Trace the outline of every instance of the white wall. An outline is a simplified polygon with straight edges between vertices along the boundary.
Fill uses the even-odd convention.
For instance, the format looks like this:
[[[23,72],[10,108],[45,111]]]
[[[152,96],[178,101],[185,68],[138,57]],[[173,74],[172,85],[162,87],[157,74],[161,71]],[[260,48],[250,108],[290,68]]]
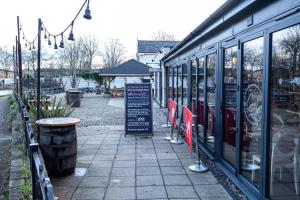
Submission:
[[[151,67],[152,67],[156,68],[160,66],[157,64],[156,63],[154,59],[157,53],[138,53],[137,58],[138,61],[143,63]]]
[[[137,60],[153,68],[160,68],[160,64],[159,64],[161,60],[171,49],[170,47],[162,47],[159,52],[155,53],[138,53],[137,56]],[[165,83],[165,72],[163,68],[162,71],[162,82],[163,86],[162,87],[162,91],[160,91],[159,82],[159,78],[155,75],[159,73],[154,73],[154,81],[151,81],[153,90],[155,86],[154,82],[156,78],[157,82],[158,80],[157,89],[158,91],[157,96],[157,100],[159,100],[159,96],[161,92],[162,98],[161,106],[165,105],[162,103],[165,101],[166,97],[164,96],[164,92],[166,88]]]
[[[111,88],[123,88],[125,87],[125,83],[140,83],[142,82],[142,78],[140,77],[117,77],[111,82],[110,87]]]
[[[89,87],[91,88],[95,88],[97,84],[96,82],[91,80],[89,81],[86,80],[82,78],[78,78],[77,76],[77,88],[85,88]],[[62,76],[62,81],[65,86],[65,90],[71,88],[71,80],[69,76],[64,76],[63,78]]]

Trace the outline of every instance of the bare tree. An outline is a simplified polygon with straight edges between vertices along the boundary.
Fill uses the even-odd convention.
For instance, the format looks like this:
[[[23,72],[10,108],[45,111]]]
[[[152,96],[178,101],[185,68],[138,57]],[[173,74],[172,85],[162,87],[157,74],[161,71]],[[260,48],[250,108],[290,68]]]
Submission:
[[[153,40],[168,41],[175,41],[175,39],[174,34],[159,30],[160,31],[154,32],[152,34],[152,38]]]
[[[81,60],[83,60],[85,70],[86,69],[90,69],[92,68],[93,60],[99,51],[99,43],[96,39],[95,36],[93,36],[89,35],[91,36],[86,36],[82,38],[82,45]],[[84,58],[83,56],[84,54]]]
[[[27,69],[31,68],[34,72],[35,75],[36,71],[36,66],[37,58],[37,54],[36,50],[24,50],[23,53],[23,62],[25,66]]]
[[[7,78],[8,76],[9,71],[13,70],[12,69],[13,63],[13,58],[12,54],[8,52],[8,50],[1,47],[0,48],[0,68],[3,72],[4,73],[4,77]]]
[[[281,35],[281,39],[279,43],[283,46],[285,53],[286,53],[290,54],[292,59],[290,63],[291,63],[290,66],[292,70],[292,75],[293,77],[296,69],[297,71],[297,62],[300,62],[300,25],[296,25],[298,26],[294,26],[288,29]]]
[[[66,45],[64,49],[62,49],[63,53],[61,54],[62,58],[60,59],[63,59],[67,62],[63,63],[66,64],[66,67],[69,71],[70,76],[71,74],[71,87],[74,88],[77,86],[77,76],[76,78],[77,69],[79,69],[79,67],[80,61],[79,63],[80,57],[80,46],[78,42],[74,42]]]
[[[126,60],[125,53],[126,51],[124,46],[120,41],[119,39],[110,39],[105,43],[104,44],[104,48],[102,52],[100,52],[100,55],[104,64],[104,67],[110,68],[120,64],[121,63]]]

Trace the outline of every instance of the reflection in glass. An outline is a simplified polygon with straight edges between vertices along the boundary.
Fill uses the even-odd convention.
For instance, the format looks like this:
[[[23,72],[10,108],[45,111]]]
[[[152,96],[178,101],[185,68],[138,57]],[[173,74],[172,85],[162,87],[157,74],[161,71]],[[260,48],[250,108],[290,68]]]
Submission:
[[[200,130],[199,131],[200,139],[203,140],[204,138],[204,115],[204,96],[205,82],[204,75],[205,61],[205,57],[201,57],[203,58],[199,58],[198,79],[199,83],[198,87],[199,86],[198,90],[199,94],[198,93],[199,98],[198,105],[198,113],[199,125]]]
[[[188,105],[188,79],[187,70],[187,66],[185,63],[182,67],[183,83],[182,82],[183,92],[183,100],[182,104],[186,106]]]
[[[181,65],[177,67],[177,97],[178,113],[178,118],[180,117],[182,110],[182,106],[181,108],[182,104],[182,65]]]
[[[173,73],[173,69],[174,68],[170,67],[168,69],[169,76],[168,87],[168,98],[173,99],[173,90],[174,84],[173,80],[174,81]]]
[[[224,81],[223,85],[224,89],[224,97],[223,109],[224,107],[223,116],[223,155],[224,159],[230,163],[231,165],[235,166],[236,162],[236,158],[235,154],[236,150],[236,113],[237,79],[237,54],[238,50],[237,46],[225,49],[224,56]]]
[[[207,56],[207,77],[206,81],[207,101],[207,128],[207,132],[206,137],[208,146],[212,148],[213,150],[214,146],[214,139],[216,132],[216,110],[215,103],[216,83],[216,68],[215,63],[216,55],[215,53]]]
[[[241,166],[241,171],[244,176],[258,187],[259,186],[260,168],[260,160],[261,158],[259,145],[261,140],[262,128],[262,102],[263,68],[263,38],[259,38],[254,40],[247,42],[243,44],[243,64],[242,70],[243,74],[242,81],[242,113],[241,127],[242,133],[242,143]]]
[[[299,155],[300,118],[300,34],[300,24],[274,33],[273,35],[272,48],[271,88],[270,105],[270,147],[269,152],[270,158],[269,162],[270,191],[270,195],[271,199],[288,199],[286,200],[300,199],[299,192],[299,176],[300,172]]]
[[[192,79],[191,83],[192,89],[192,111],[195,116],[196,114],[196,98],[197,84],[196,79],[197,81],[196,76],[196,70],[197,64],[196,60],[193,60],[192,63]]]
[[[154,79],[154,96],[157,100],[158,98],[158,72],[155,72],[154,75],[155,76]]]

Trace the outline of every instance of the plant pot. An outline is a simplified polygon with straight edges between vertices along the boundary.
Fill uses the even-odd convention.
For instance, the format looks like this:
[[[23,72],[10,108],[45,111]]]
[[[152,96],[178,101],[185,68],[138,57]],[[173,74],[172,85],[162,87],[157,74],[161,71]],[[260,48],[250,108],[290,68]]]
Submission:
[[[80,107],[81,102],[81,98],[82,92],[80,91],[69,91],[68,94],[69,104],[73,105],[71,106],[74,107]]]
[[[40,147],[48,174],[51,177],[57,177],[64,176],[70,174],[74,172],[76,166],[77,148],[77,141],[76,130],[75,125],[81,120],[74,118],[50,118],[46,119],[38,120],[37,123],[40,128]],[[69,120],[66,123],[65,119]]]
[[[79,89],[75,88],[71,88],[67,90],[66,91],[66,96],[65,96],[67,104],[70,104],[70,100],[69,93],[71,91],[79,91]]]

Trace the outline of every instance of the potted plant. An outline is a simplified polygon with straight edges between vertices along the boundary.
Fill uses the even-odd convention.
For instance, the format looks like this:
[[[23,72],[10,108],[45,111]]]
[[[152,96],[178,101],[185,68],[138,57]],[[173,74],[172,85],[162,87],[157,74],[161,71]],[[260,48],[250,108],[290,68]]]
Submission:
[[[75,125],[65,124],[57,126],[41,126],[39,123],[39,131],[37,131],[36,119],[36,113],[35,106],[36,105],[32,104],[29,113],[33,128],[36,132],[40,147],[43,157],[49,176],[55,177],[58,176],[62,176],[73,172],[75,168],[76,164],[77,148],[77,139]],[[62,99],[58,100],[55,97],[53,101],[50,105],[46,105],[43,100],[41,102],[40,119],[62,120],[61,121],[68,119],[76,119],[74,118],[68,118],[74,110],[70,105],[63,103]]]

